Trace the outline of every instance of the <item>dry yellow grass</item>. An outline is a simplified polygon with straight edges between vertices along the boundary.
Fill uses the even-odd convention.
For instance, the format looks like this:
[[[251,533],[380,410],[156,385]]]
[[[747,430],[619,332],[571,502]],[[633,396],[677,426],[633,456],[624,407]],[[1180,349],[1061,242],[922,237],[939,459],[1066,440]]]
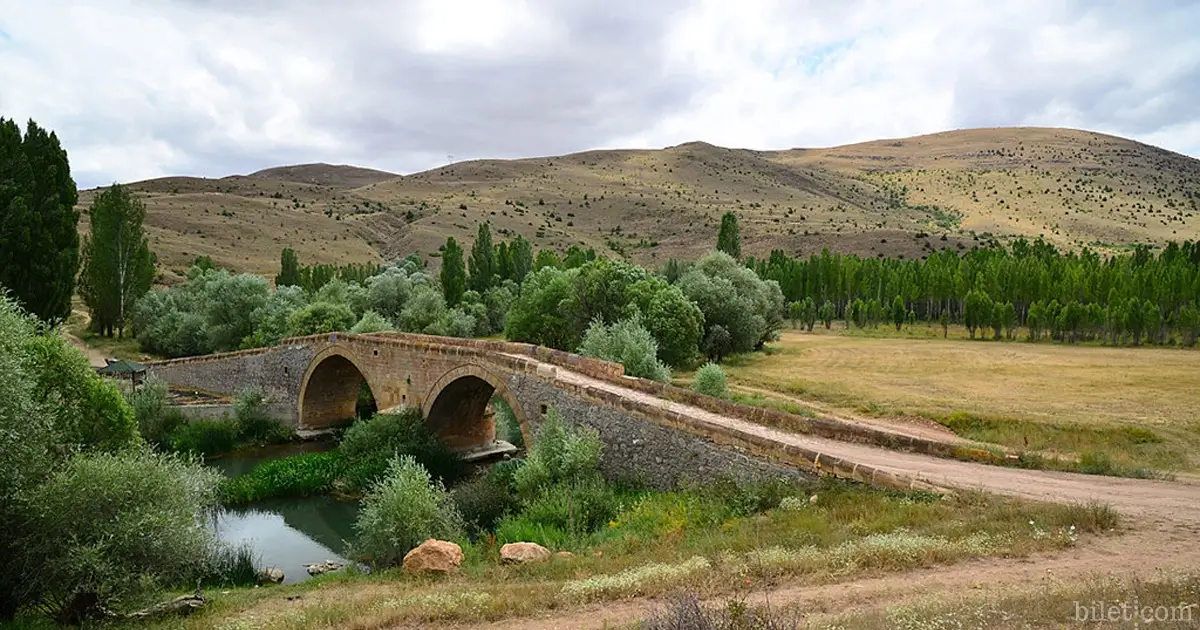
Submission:
[[[1017,423],[1036,423],[1059,427],[1076,425],[1101,430],[1139,426],[1153,431],[1171,450],[1181,468],[1189,468],[1186,453],[1200,443],[1200,351],[1163,348],[1118,348],[1018,342],[975,342],[957,340],[874,337],[842,334],[836,330],[814,334],[786,331],[771,353],[735,357],[726,368],[732,382],[884,415],[922,415],[939,419],[956,412]],[[1100,432],[1089,439],[1094,442],[1112,438]],[[1083,446],[1102,446],[1080,439]]]
[[[1109,249],[1131,243],[1200,238],[1199,200],[1190,194],[1200,185],[1200,161],[1121,138],[1065,129],[1006,128],[969,130],[830,148],[754,152],[693,142],[660,150],[593,151],[556,157],[463,162],[404,177],[329,164],[277,168],[251,175],[212,179],[173,177],[133,185],[147,196],[151,243],[167,268],[185,267],[196,255],[205,254],[234,269],[274,274],[282,246],[295,247],[304,262],[364,262],[413,253],[434,254],[449,235],[471,243],[478,223],[487,220],[502,239],[522,234],[537,246],[562,250],[575,243],[652,266],[672,257],[696,257],[714,246],[721,214],[734,210],[742,220],[743,252],[762,256],[774,248],[806,255],[826,248],[863,255],[920,256],[933,249],[975,245],[987,232],[998,236],[1043,236],[1064,247],[1092,244]]]

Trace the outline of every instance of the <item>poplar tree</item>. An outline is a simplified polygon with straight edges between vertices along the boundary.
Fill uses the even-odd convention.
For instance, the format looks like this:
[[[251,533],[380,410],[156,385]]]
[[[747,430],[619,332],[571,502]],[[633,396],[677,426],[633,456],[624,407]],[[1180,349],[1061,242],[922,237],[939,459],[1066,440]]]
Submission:
[[[277,287],[284,286],[298,286],[300,283],[300,267],[298,257],[295,251],[291,248],[284,248],[281,253],[281,269],[279,274],[275,278],[275,283]]]
[[[83,249],[82,297],[90,309],[94,328],[107,336],[111,336],[114,328],[120,338],[135,302],[151,288],[154,275],[154,262],[144,230],[145,206],[131,190],[117,183],[96,196],[89,209],[91,232],[84,242]]]
[[[493,285],[496,272],[495,250],[493,244],[489,224],[484,222],[479,225],[476,239],[472,247],[469,261],[470,287],[481,294]]]
[[[717,246],[717,250],[727,253],[736,260],[740,260],[741,256],[740,239],[740,230],[737,217],[733,212],[728,212],[723,215],[718,237]]]
[[[460,301],[466,289],[466,272],[463,257],[463,250],[452,235],[447,240],[442,256],[442,265],[440,273],[440,279],[446,304],[451,307],[456,306]]]

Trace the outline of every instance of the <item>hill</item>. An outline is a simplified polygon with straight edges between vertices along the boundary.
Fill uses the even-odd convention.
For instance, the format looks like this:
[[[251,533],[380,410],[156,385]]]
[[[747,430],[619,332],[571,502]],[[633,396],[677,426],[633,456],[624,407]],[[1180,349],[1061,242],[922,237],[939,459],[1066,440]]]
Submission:
[[[807,255],[824,247],[857,254],[918,256],[941,247],[966,247],[990,238],[1043,237],[1063,247],[1089,246],[1111,251],[1131,244],[1200,238],[1200,160],[1122,138],[1079,130],[1040,128],[1001,128],[964,130],[828,148],[763,151],[722,148],[698,141],[658,150],[604,150],[530,159],[468,161],[406,176],[353,167],[318,164],[274,168],[248,175],[213,179],[170,177],[131,184],[146,197],[151,243],[168,269],[182,270],[200,253],[236,269],[274,274],[282,246],[295,247],[304,262],[371,262],[409,253],[435,254],[448,235],[471,242],[477,223],[487,219],[501,238],[522,234],[538,247],[561,248],[578,243],[656,266],[670,257],[695,256],[712,247],[722,213],[732,210],[740,214],[744,252],[760,256],[775,248]],[[89,203],[92,191],[84,191],[80,203]]]

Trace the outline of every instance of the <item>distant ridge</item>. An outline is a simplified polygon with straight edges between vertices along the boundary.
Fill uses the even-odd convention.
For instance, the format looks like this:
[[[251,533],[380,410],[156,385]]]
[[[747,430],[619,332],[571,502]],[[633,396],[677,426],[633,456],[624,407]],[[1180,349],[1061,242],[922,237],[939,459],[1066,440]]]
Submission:
[[[343,188],[356,188],[397,178],[401,175],[379,170],[348,165],[335,165],[324,163],[310,163],[269,168],[254,172],[246,177]]]

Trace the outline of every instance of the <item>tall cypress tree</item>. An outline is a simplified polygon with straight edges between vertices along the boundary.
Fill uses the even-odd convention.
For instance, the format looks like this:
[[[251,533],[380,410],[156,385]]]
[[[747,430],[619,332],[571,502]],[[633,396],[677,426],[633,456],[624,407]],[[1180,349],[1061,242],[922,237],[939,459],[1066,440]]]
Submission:
[[[84,241],[81,295],[91,311],[94,328],[110,337],[115,327],[118,336],[123,336],[125,325],[135,302],[151,288],[154,275],[154,262],[144,230],[145,206],[131,190],[117,183],[97,195],[90,207],[91,233]]]
[[[733,212],[728,212],[723,215],[718,237],[717,246],[717,250],[727,253],[736,260],[740,260],[741,256],[740,241],[740,230],[737,217]]]
[[[470,277],[470,288],[482,294],[493,285],[496,269],[495,252],[488,223],[484,222],[479,225],[476,239],[472,247],[469,263]]]
[[[444,297],[448,306],[453,307],[459,303],[466,289],[466,272],[463,257],[463,250],[452,235],[447,240],[442,256],[442,265],[440,276]]]
[[[0,118],[0,284],[7,288],[23,307],[46,322],[58,322],[70,314],[70,301],[79,264],[78,212],[75,208],[79,196],[71,175],[67,156],[54,133],[49,133],[30,119],[23,138],[19,127],[14,121]]]

